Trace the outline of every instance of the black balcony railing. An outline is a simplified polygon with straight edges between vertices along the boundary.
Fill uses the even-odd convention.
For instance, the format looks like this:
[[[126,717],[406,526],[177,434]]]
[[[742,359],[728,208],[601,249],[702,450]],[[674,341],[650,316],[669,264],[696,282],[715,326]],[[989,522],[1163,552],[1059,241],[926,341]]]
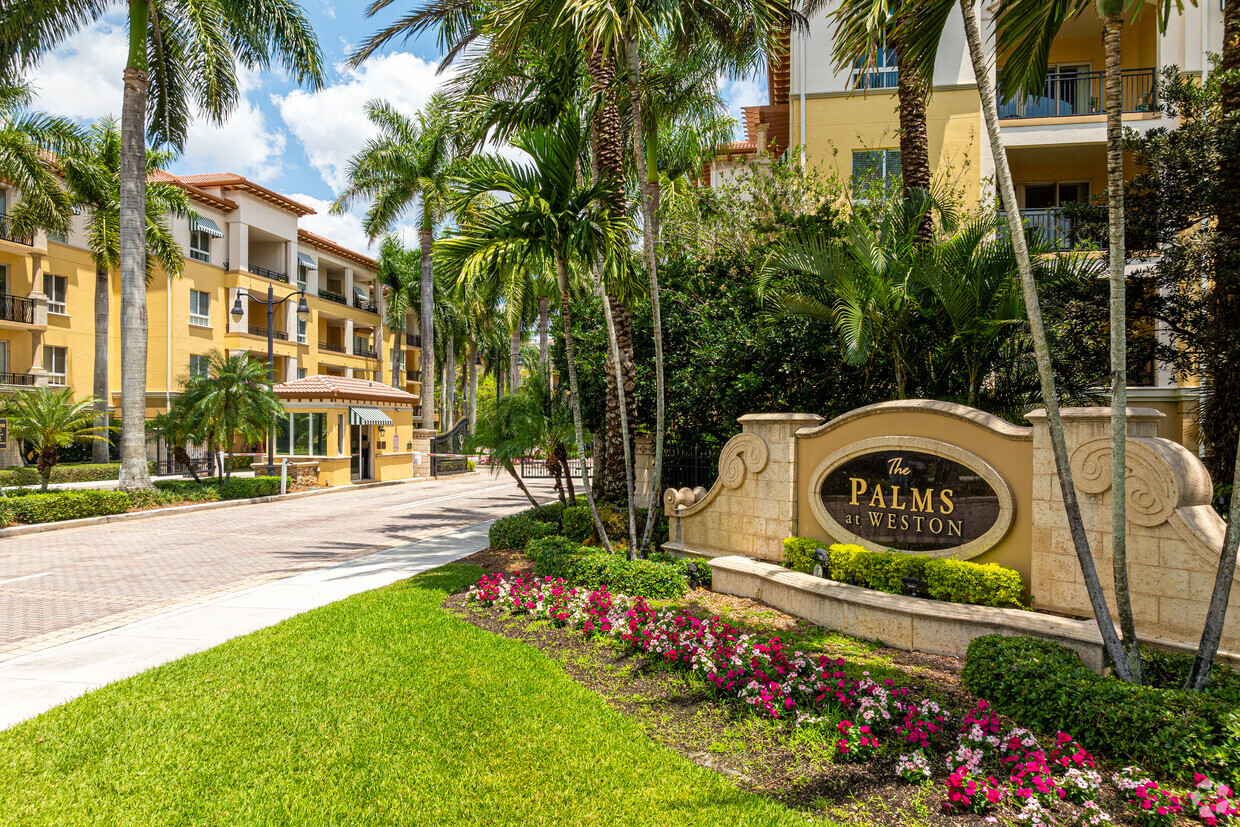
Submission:
[[[321,341],[317,344],[320,350],[344,354],[348,352],[344,345]]]
[[[32,246],[34,241],[33,236],[27,235],[20,235],[15,232],[12,225],[12,220],[10,216],[4,213],[0,213],[0,239],[3,239],[27,246]]]
[[[265,327],[260,327],[252,325],[248,327],[248,332],[252,335],[263,337],[267,337],[269,330]],[[286,341],[289,335],[284,331],[276,330],[271,334],[275,340]]]
[[[6,385],[33,386],[35,383],[33,375],[25,373],[0,372],[0,384]]]
[[[421,338],[420,334],[405,333],[405,342],[406,346],[410,347],[421,348]]]
[[[1105,206],[1081,205],[1074,204],[1067,207],[1036,209],[1022,209],[1020,213],[1023,224],[1032,236],[1054,249],[1065,250],[1082,248],[1093,249],[1106,249],[1108,245],[1107,224],[1107,211]],[[999,211],[999,218],[1003,222],[1001,232],[1006,232],[1005,212]]]
[[[321,287],[318,291],[318,296],[323,299],[334,302],[347,305],[347,300],[345,296],[339,293]]]
[[[421,370],[406,370],[406,379],[410,382],[421,382]]]
[[[0,294],[0,319],[8,321],[34,324],[34,302],[27,298],[6,294]]]
[[[377,359],[377,354],[374,349],[365,347],[355,346],[354,351],[354,355],[372,359]]]
[[[373,313],[377,313],[378,309],[376,304],[368,299],[358,295],[354,295],[354,307]]]
[[[1000,119],[1023,118],[1066,117],[1103,114],[1106,105],[1104,73],[1100,71],[1087,72],[1057,72],[1048,74],[1043,94],[1018,96],[999,106]],[[1156,72],[1154,68],[1124,70],[1121,74],[1122,94],[1122,109],[1124,113],[1153,112],[1156,108]]]
[[[247,268],[251,274],[263,277],[284,283],[288,283],[289,279],[288,275],[255,265],[251,265]]]

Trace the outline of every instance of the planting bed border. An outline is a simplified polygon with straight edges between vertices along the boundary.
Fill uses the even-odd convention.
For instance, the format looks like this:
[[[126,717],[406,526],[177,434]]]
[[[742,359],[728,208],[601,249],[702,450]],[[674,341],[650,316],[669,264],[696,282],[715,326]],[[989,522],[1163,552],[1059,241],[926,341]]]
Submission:
[[[757,599],[783,611],[850,636],[877,641],[899,649],[963,657],[971,640],[986,635],[1029,635],[1067,645],[1079,653],[1085,665],[1096,672],[1102,672],[1105,660],[1101,637],[1093,620],[1076,620],[1028,611],[952,603],[891,594],[817,577],[742,556],[727,556],[710,559],[713,591]]]

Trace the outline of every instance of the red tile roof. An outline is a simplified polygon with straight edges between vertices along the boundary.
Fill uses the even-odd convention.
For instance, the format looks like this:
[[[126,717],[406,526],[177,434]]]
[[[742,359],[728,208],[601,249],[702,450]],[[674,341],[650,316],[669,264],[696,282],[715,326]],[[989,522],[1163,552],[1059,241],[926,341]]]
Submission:
[[[247,192],[301,217],[316,214],[314,209],[234,173],[209,173],[175,177],[184,184],[206,189],[218,188],[223,192],[230,190]]]
[[[275,386],[274,391],[279,398],[289,400],[317,400],[376,404],[380,406],[412,406],[420,404],[420,398],[401,389],[375,381],[328,375],[314,375]]]
[[[333,254],[359,264],[372,270],[376,270],[378,266],[377,260],[342,246],[336,242],[303,229],[298,229],[298,240],[308,245]]]
[[[170,184],[177,186],[185,190],[191,198],[226,212],[231,212],[237,208],[237,204],[231,200],[210,192],[186,181],[187,176],[177,176],[162,170],[157,170],[149,175],[149,180]]]

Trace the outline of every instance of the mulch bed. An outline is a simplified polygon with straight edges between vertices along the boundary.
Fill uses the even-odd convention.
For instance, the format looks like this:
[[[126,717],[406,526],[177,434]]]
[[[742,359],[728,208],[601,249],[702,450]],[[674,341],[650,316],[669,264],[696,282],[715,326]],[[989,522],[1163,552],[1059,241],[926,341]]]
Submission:
[[[792,731],[722,702],[699,681],[608,643],[586,641],[580,632],[466,603],[463,593],[447,598],[443,608],[469,623],[508,638],[523,641],[559,662],[568,675],[644,726],[649,737],[700,765],[731,776],[741,787],[843,823],[863,825],[978,825],[990,823],[981,815],[944,813],[944,787],[940,781],[918,787],[906,783],[895,774],[890,758],[864,763],[833,763],[833,733],[825,734],[808,728]],[[960,677],[964,659],[865,645],[860,655],[883,661],[907,676],[909,685],[922,685],[957,709],[974,705],[978,699],[962,687]],[[727,615],[731,623],[771,629],[773,635],[816,629],[813,625],[754,600],[695,589],[680,603],[701,616]],[[508,574],[532,571],[528,560],[518,552],[488,549],[460,561]],[[817,652],[858,661],[857,642],[841,636],[839,646],[815,646]],[[1106,812],[1124,812],[1118,800],[1098,800]]]

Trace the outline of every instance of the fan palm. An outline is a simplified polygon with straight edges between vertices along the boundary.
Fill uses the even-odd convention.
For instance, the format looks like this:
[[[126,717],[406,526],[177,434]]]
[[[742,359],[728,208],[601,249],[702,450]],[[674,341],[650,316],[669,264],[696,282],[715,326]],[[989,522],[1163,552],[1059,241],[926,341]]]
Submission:
[[[65,234],[68,230],[72,207],[71,199],[58,180],[52,155],[71,152],[80,147],[83,139],[80,129],[68,120],[26,111],[32,94],[25,84],[0,84],[0,178],[22,191],[22,200],[8,216],[0,215],[0,221],[8,221],[13,235],[32,235],[39,229]]]
[[[183,399],[188,409],[187,432],[200,435],[214,450],[222,447],[228,455],[227,476],[231,475],[233,450],[238,437],[252,443],[269,439],[272,424],[284,411],[283,404],[267,383],[266,363],[251,358],[248,352],[226,353],[213,349],[208,354],[208,372],[206,376],[192,378],[184,384]]]
[[[451,194],[449,183],[454,170],[455,152],[447,99],[436,94],[416,118],[405,117],[386,102],[376,100],[366,103],[366,115],[379,132],[349,161],[347,186],[332,206],[332,212],[341,213],[360,201],[369,203],[362,226],[372,239],[390,230],[403,213],[417,202],[420,208],[421,271],[420,299],[423,375],[422,427],[433,430],[435,418],[435,389],[434,280],[432,257],[435,225],[448,215]]]
[[[93,388],[97,426],[107,426],[110,397],[108,359],[109,354],[110,274],[120,267],[119,206],[120,196],[121,138],[118,123],[109,116],[93,126],[89,136],[80,150],[64,154],[61,159],[61,169],[74,201],[86,210],[86,239],[88,251],[95,266],[94,327],[95,342]],[[147,187],[145,206],[146,272],[148,281],[156,262],[169,276],[180,277],[183,267],[183,253],[168,224],[168,215],[184,217],[192,212],[184,189],[157,181],[149,181]],[[173,158],[172,153],[148,150],[146,163],[148,178]],[[94,462],[108,462],[108,446],[97,442],[94,447]]]
[[[85,440],[106,442],[109,429],[98,427],[94,422],[91,399],[74,402],[71,389],[38,388],[19,390],[3,404],[2,411],[9,421],[9,439],[31,443],[41,481],[41,491],[47,492],[52,468],[57,464],[60,449]]]
[[[593,180],[579,164],[586,137],[575,117],[569,112],[553,127],[520,131],[512,139],[512,144],[531,156],[529,165],[494,156],[476,156],[456,180],[464,203],[486,193],[498,193],[503,200],[490,209],[476,212],[453,233],[437,242],[436,255],[450,272],[464,272],[466,280],[477,270],[517,265],[536,257],[551,259],[555,266],[578,456],[586,455],[574,350],[571,301],[573,289],[569,274],[570,262],[589,262],[615,254],[629,230],[626,220],[615,217],[608,207],[616,191],[609,180]],[[586,478],[587,495],[598,535],[610,551],[610,545]]]
[[[159,145],[183,148],[195,105],[212,122],[222,123],[238,103],[237,63],[251,69],[266,68],[278,61],[294,80],[317,89],[322,83],[322,59],[316,37],[303,11],[295,0],[126,0],[123,5],[119,0],[33,0],[7,6],[0,18],[0,74],[27,68],[72,35],[119,7],[126,9],[129,37],[121,117],[120,223],[122,424],[120,488],[126,489],[151,487],[145,452],[147,334],[145,276],[146,133]]]

